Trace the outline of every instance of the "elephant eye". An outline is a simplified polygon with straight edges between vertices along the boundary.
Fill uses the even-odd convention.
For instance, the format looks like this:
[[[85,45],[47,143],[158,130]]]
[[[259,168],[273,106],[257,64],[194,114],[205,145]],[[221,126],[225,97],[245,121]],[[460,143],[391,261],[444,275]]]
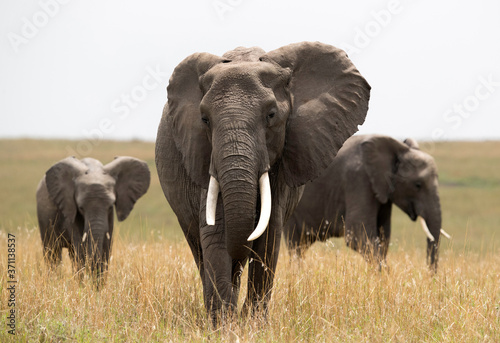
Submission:
[[[422,183],[419,181],[418,180],[415,184],[416,189],[419,190],[422,188]]]
[[[267,118],[268,124],[271,124],[270,120],[271,121],[276,115],[276,108],[272,107],[274,108],[272,108],[268,111]]]
[[[210,121],[209,121],[208,117],[207,117],[204,115],[203,114],[201,119],[204,124],[209,125]]]

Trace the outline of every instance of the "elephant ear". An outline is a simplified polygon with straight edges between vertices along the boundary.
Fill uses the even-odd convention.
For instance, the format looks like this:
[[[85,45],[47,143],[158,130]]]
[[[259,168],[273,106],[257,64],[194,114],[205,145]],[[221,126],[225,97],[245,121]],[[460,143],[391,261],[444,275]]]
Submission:
[[[344,51],[329,45],[318,43],[304,42],[289,45],[270,52],[263,56],[260,60],[276,63],[283,68],[289,68],[292,72],[289,87],[291,98],[292,110],[287,127],[285,148],[282,162],[287,184],[293,187],[299,186],[317,177],[324,169],[330,165],[339,150],[347,139],[358,130],[358,126],[364,122],[368,107],[370,87],[349,59]]]
[[[49,196],[63,214],[65,218],[71,222],[74,222],[77,212],[77,206],[75,200],[75,184],[74,180],[88,169],[87,166],[75,157],[68,157],[55,164],[46,172],[45,179]]]
[[[411,138],[407,138],[402,142],[405,144],[410,147],[410,148],[419,150],[419,145],[417,141],[415,139]]]
[[[208,139],[205,126],[201,120],[200,103],[202,99],[203,95],[199,82],[200,77],[216,64],[226,60],[222,58],[208,53],[196,53],[189,56],[180,63],[174,70],[167,87],[168,103],[166,115],[170,118],[172,125],[172,132],[177,149],[181,152],[183,164],[187,172],[193,181],[202,187],[207,188],[209,179],[209,171],[211,151],[211,145]]]
[[[361,143],[361,149],[363,165],[370,181],[373,190],[378,201],[385,204],[388,200],[390,195],[394,190],[393,179],[396,174],[401,155],[409,150],[408,146],[392,138],[385,136],[370,136]]]
[[[117,157],[111,162],[104,166],[104,171],[110,175],[116,180],[115,189],[116,197],[115,206],[118,220],[122,221],[127,218],[135,203],[141,196],[145,194],[149,187],[150,181],[150,171],[146,162],[132,157],[121,156],[123,157]]]

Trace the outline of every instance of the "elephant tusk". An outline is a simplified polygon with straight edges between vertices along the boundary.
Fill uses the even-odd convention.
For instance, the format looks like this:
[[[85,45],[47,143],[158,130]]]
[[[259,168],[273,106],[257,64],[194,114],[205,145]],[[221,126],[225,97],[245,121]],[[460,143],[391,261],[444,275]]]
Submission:
[[[419,218],[422,228],[426,235],[432,243],[435,240],[433,236],[430,232],[428,228],[424,218],[420,217]]]
[[[110,236],[109,232],[106,232],[106,237],[109,241],[110,240]]]
[[[207,196],[206,213],[206,221],[208,225],[215,225],[215,218],[216,214],[217,202],[219,191],[219,184],[217,180],[211,175]]]
[[[262,235],[266,229],[268,225],[271,213],[271,205],[272,201],[271,194],[271,190],[268,171],[266,172],[259,178],[259,183],[261,198],[261,209],[259,221],[257,226],[253,233],[248,237],[248,241],[252,241],[256,239]]]
[[[451,235],[448,234],[445,230],[441,229],[440,230],[441,234],[447,238],[447,239],[451,239]]]
[[[84,232],[83,236],[82,237],[82,243],[85,243],[87,236],[87,232]]]

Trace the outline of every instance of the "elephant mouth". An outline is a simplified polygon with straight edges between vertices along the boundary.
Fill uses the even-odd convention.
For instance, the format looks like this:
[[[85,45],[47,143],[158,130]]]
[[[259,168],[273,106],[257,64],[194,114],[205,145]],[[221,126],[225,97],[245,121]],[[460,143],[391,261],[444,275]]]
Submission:
[[[416,212],[415,206],[413,202],[410,202],[409,206],[408,213],[409,216],[412,221],[416,221],[416,220],[418,216]]]
[[[268,226],[271,214],[271,190],[269,176],[269,174],[266,170],[259,179],[259,190],[261,197],[261,206],[260,211],[257,210],[259,221],[258,221],[255,229],[247,239],[247,241],[253,241],[260,237],[264,232]],[[208,225],[215,225],[215,217],[217,205],[217,200],[220,189],[218,181],[211,175],[207,194],[206,217],[206,221]]]

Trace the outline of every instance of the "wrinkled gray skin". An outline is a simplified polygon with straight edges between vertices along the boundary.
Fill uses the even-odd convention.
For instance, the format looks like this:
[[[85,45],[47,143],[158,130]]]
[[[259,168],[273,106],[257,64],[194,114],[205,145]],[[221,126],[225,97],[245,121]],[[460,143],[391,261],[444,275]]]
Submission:
[[[348,139],[329,168],[319,178],[307,185],[300,202],[285,228],[285,239],[290,250],[301,256],[307,248],[317,240],[324,241],[331,237],[344,237],[347,245],[364,255],[367,260],[384,264],[389,245],[391,233],[391,212],[393,202],[413,220],[420,216],[424,218],[435,241],[431,242],[427,237],[427,258],[431,270],[436,271],[438,260],[438,248],[441,225],[441,215],[437,168],[433,158],[419,149],[416,141],[408,139],[403,143],[390,137],[375,135],[364,136],[360,135]]]
[[[342,51],[326,44],[305,42],[291,45],[266,53],[260,48],[238,48],[220,57],[206,53],[197,53],[188,57],[176,67],[167,88],[168,98],[159,127],[156,145],[156,162],[160,180],[165,196],[176,214],[198,267],[203,284],[205,306],[214,322],[228,310],[233,314],[236,309],[241,275],[244,265],[249,262],[248,292],[244,308],[253,312],[258,308],[265,310],[270,296],[278,255],[283,225],[298,202],[303,184],[314,178],[328,166],[345,140],[357,130],[357,126],[363,122],[367,111],[370,87]],[[272,195],[272,208],[269,226],[261,237],[253,241],[247,241],[259,218],[260,204],[258,180],[268,170]],[[207,225],[205,211],[208,185],[210,175],[217,179],[220,184],[215,225]]]
[[[69,157],[57,163],[48,170],[40,182],[36,193],[37,205],[37,212],[45,259],[49,266],[54,267],[61,262],[61,252],[63,248],[67,248],[76,270],[81,270],[87,261],[93,275],[100,275],[107,270],[107,264],[109,260],[113,230],[113,206],[115,206],[118,220],[121,221],[127,218],[135,203],[148,189],[150,181],[150,173],[147,164],[143,161],[130,157],[118,157],[104,167],[100,161],[90,158],[78,159],[74,157]],[[82,242],[85,233],[85,241]]]

